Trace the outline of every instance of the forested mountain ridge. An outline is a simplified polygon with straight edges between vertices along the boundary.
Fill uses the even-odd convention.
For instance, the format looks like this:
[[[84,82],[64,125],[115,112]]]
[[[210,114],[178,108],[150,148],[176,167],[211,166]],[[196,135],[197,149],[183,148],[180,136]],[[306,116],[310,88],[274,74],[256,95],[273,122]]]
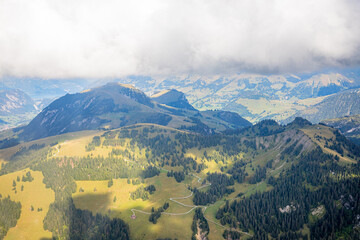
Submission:
[[[41,172],[44,177],[43,181],[55,194],[55,201],[51,203],[44,219],[44,228],[52,232],[53,236],[65,238],[80,237],[97,237],[102,228],[107,236],[117,233],[124,239],[164,239],[168,238],[189,239],[198,232],[210,239],[228,238],[235,239],[300,239],[355,238],[359,236],[359,224],[357,217],[360,213],[359,205],[360,149],[349,141],[335,129],[321,125],[313,125],[304,119],[298,118],[289,125],[280,125],[272,120],[267,120],[250,127],[209,135],[187,132],[153,124],[135,124],[118,129],[75,132],[21,144],[12,148],[0,150],[0,156],[7,156],[0,172],[0,179],[21,172],[28,167],[35,172]],[[193,218],[195,208],[202,208],[203,216],[198,212]],[[152,231],[154,224],[159,231]],[[192,225],[200,227],[198,231]],[[113,228],[106,228],[107,223]]]
[[[20,136],[23,140],[30,140],[76,131],[100,129],[98,128],[111,129],[116,128],[137,123],[153,123],[171,127],[210,134],[221,130],[250,126],[250,123],[233,112],[230,120],[223,114],[218,115],[205,112],[203,113],[196,110],[189,105],[185,108],[167,103],[171,105],[160,104],[154,101],[139,90],[129,85],[124,85],[116,83],[109,83],[106,85],[74,94],[68,94],[56,100],[47,107],[30,122],[24,129]],[[188,102],[181,92],[175,92],[180,96],[184,104]]]

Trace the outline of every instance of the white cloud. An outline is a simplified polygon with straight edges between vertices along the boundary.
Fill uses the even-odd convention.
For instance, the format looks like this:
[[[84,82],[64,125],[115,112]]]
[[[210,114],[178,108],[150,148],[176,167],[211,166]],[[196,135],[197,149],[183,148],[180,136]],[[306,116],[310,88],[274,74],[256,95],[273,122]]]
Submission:
[[[326,67],[358,66],[360,61],[360,1],[354,0],[209,0],[134,0],[128,1],[94,0],[0,0],[0,75],[7,75],[23,77],[60,78],[85,77],[90,78],[119,77],[132,74],[155,75],[159,74],[172,75],[184,73],[200,73],[205,74],[249,71],[258,73],[271,72],[281,73],[286,72],[311,71]]]

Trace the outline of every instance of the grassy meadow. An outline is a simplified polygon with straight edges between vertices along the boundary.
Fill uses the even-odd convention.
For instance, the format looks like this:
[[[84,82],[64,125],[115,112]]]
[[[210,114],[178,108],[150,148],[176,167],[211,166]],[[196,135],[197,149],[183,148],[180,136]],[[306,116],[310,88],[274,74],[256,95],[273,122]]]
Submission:
[[[10,196],[11,200],[18,202],[19,200],[22,206],[21,210],[21,214],[16,226],[8,231],[5,239],[46,239],[52,237],[52,233],[43,229],[43,221],[47,213],[50,203],[54,201],[55,195],[51,189],[46,188],[43,182],[43,176],[41,172],[25,169],[20,171],[1,176],[0,177],[0,192],[3,197]],[[34,180],[31,182],[22,182],[21,179],[29,170]],[[16,194],[13,188],[13,179],[16,183]],[[24,186],[22,192],[20,186]],[[38,211],[38,207],[42,209],[42,211]],[[20,182],[16,181],[19,176]],[[31,207],[33,207],[33,212],[31,208]]]

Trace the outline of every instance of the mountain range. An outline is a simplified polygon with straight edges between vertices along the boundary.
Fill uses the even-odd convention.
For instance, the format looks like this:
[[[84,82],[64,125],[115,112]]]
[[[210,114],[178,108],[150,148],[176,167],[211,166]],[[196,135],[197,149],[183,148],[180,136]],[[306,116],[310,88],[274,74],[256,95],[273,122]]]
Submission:
[[[209,110],[218,110],[236,112],[242,117],[253,123],[266,119],[272,119],[285,124],[292,121],[297,116],[305,117],[315,123],[328,118],[325,114],[328,110],[329,105],[341,111],[332,111],[331,117],[343,117],[349,113],[354,114],[359,113],[353,103],[351,98],[345,99],[344,95],[360,87],[360,72],[356,68],[342,71],[333,71],[296,75],[270,75],[248,74],[218,75],[189,75],[169,77],[130,76],[120,79],[76,79],[60,80],[52,79],[48,80],[15,78],[4,81],[5,86],[20,90],[32,97],[38,109],[43,109],[55,99],[67,93],[75,93],[86,89],[99,87],[107,82],[117,81],[126,84],[133,85],[160,103],[172,106],[174,105],[166,99],[166,91],[180,91],[179,97],[186,97],[186,102],[178,99],[176,103],[181,104],[189,110],[195,108],[202,111]],[[13,126],[19,125],[18,120],[2,119]],[[345,106],[341,105],[342,100],[347,102]],[[171,96],[175,98],[176,93],[172,92]],[[21,122],[26,123],[29,119]]]
[[[283,121],[286,123],[290,122],[296,117],[300,117],[305,118],[314,123],[322,122],[322,120],[334,118],[339,118],[352,115],[360,114],[360,89],[351,89],[334,94],[327,97],[321,102],[307,108],[303,110],[299,111],[289,118]]]
[[[149,94],[169,89],[176,89],[184,93],[188,99],[191,105],[200,110],[212,110],[216,109],[236,112],[241,116],[254,123],[261,120],[270,118],[281,122],[306,109],[320,103],[330,96],[335,95],[347,90],[360,87],[360,75],[356,72],[346,72],[342,73],[330,72],[305,75],[269,75],[243,74],[214,76],[196,75],[189,75],[166,78],[156,77],[150,77],[132,76],[119,80],[122,82],[132,84],[138,88]]]
[[[151,98],[139,90],[129,85],[125,85],[117,83],[109,83],[103,86],[83,91],[84,92],[73,94],[68,94],[58,99],[53,102],[39,113],[28,125],[24,127],[20,136],[26,140],[30,140],[76,131],[98,129],[113,129],[128,125],[139,123],[150,123],[157,124],[174,128],[210,134],[228,129],[235,129],[250,126],[252,124],[238,115],[238,114],[225,111],[198,111],[189,104],[183,93],[173,90],[157,94]]]

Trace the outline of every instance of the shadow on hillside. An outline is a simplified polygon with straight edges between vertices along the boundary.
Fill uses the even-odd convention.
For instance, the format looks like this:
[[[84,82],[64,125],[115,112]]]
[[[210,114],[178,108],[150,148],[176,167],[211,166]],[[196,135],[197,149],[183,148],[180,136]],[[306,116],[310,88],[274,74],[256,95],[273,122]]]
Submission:
[[[76,207],[80,209],[87,209],[93,211],[91,212],[96,212],[100,213],[107,209],[111,202],[112,201],[110,193],[99,193],[93,192],[91,193],[82,194],[79,196],[73,197],[73,201]]]
[[[111,193],[99,193],[94,192],[82,194],[73,198],[74,207],[70,216],[69,235],[69,239],[122,239],[126,240],[129,239],[129,226],[122,220],[109,218],[105,212],[106,212],[112,200],[111,197]]]

